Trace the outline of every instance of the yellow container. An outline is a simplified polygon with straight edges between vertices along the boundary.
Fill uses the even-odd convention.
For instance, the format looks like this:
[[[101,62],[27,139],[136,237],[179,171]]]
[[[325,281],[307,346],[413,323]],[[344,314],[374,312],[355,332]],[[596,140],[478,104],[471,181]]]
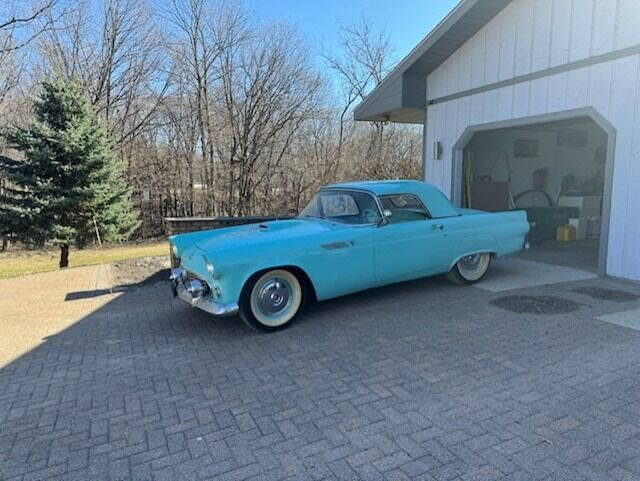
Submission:
[[[576,236],[576,230],[574,226],[566,224],[568,225],[558,226],[556,233],[556,240],[563,242],[570,242],[575,240]]]

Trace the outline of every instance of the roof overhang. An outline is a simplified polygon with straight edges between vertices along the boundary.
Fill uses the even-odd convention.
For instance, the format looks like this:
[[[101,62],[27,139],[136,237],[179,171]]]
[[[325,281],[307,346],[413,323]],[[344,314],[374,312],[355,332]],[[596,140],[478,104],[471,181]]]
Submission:
[[[387,121],[409,123],[422,123],[424,119],[426,96],[426,77],[447,59],[481,28],[485,25],[513,0],[461,0],[459,4],[407,55],[354,110],[354,119],[364,121]]]

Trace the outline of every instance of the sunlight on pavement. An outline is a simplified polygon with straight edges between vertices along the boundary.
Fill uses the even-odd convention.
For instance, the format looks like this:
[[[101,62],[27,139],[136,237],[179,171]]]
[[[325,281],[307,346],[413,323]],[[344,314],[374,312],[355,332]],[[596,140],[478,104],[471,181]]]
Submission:
[[[98,265],[30,275],[8,279],[0,279],[0,368],[46,341],[47,337],[58,333],[74,324],[95,310],[100,308],[120,295],[110,293],[109,265]]]

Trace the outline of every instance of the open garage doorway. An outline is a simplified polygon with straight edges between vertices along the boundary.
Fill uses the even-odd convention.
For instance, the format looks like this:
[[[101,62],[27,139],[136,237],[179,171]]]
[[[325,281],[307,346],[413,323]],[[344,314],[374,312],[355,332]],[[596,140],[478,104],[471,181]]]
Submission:
[[[524,259],[602,274],[606,274],[606,253],[611,192],[611,180],[615,131],[596,113],[589,110],[576,114],[542,116],[534,119],[502,122],[495,124],[468,129],[454,148],[453,202],[462,207],[490,211],[524,209],[533,228],[530,235],[531,248],[516,255]]]

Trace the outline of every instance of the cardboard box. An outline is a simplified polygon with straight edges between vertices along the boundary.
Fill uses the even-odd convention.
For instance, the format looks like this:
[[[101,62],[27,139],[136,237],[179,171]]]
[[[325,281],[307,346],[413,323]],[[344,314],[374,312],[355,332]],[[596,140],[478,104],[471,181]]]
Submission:
[[[569,224],[574,227],[576,233],[575,238],[577,240],[583,240],[587,238],[588,228],[588,219],[585,217],[580,217],[578,218],[573,218],[569,219]]]
[[[580,211],[580,217],[601,217],[601,210],[602,196],[561,196],[558,201],[558,206],[571,207],[577,207]]]

